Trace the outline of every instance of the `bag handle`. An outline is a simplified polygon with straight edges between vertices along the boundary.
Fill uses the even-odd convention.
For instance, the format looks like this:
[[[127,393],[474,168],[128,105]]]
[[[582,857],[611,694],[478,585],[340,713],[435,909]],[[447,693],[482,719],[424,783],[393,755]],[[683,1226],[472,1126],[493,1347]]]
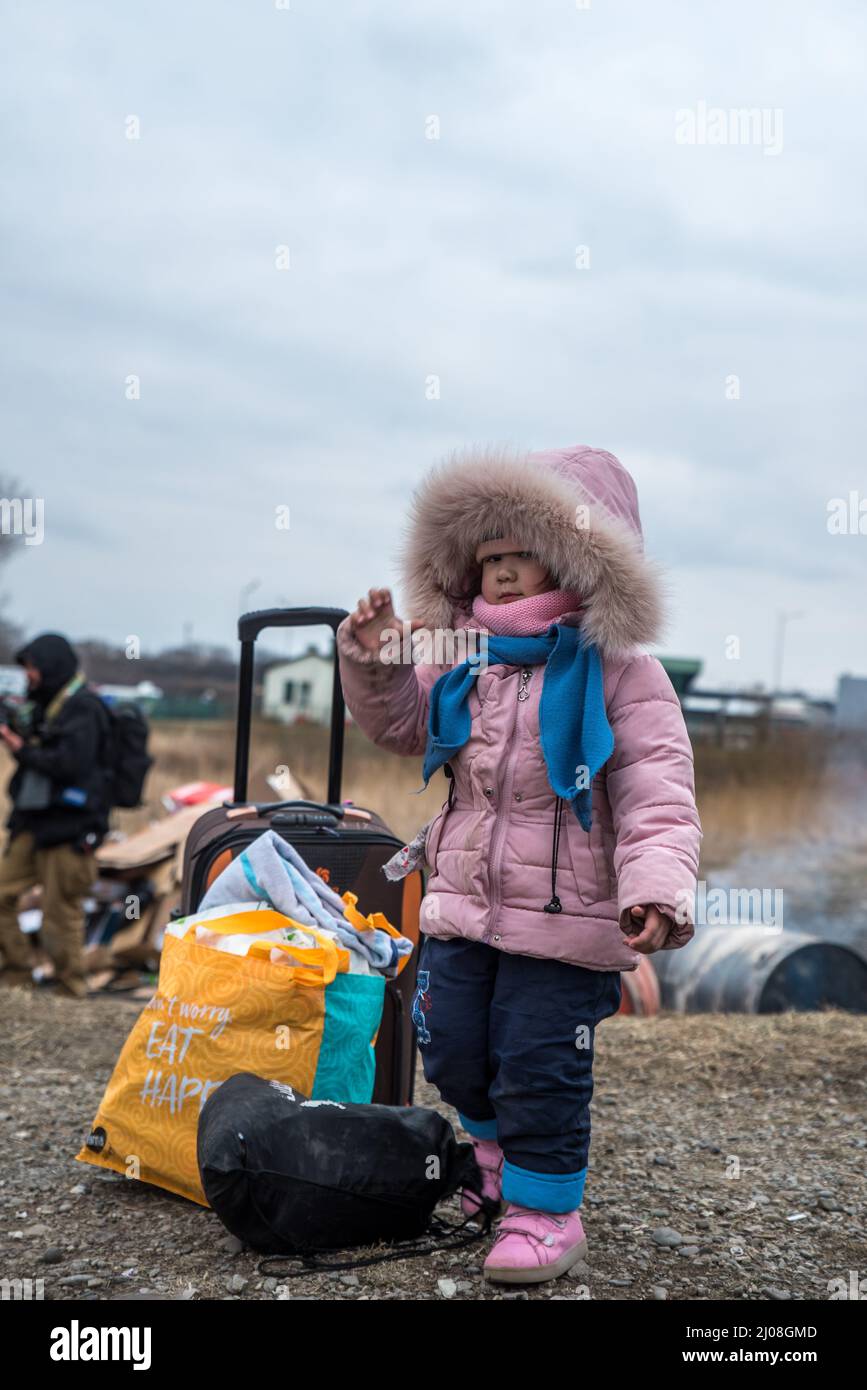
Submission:
[[[249,935],[281,929],[288,922],[298,929],[314,937],[320,943],[316,948],[301,947],[288,942],[252,942],[246,953],[247,958],[269,959],[273,947],[291,954],[305,952],[309,968],[299,964],[292,967],[293,977],[302,983],[318,986],[331,984],[337,973],[345,972],[349,965],[349,952],[337,947],[333,939],[317,928],[299,922],[271,909],[266,909],[207,922],[191,922],[184,935],[185,940],[198,925],[218,935]],[[253,917],[255,924],[239,929],[238,917]]]
[[[390,923],[382,912],[377,911],[364,916],[357,908],[358,896],[347,889],[341,896],[344,903],[345,915],[350,924],[360,931],[381,930],[393,938],[400,938],[402,934]]]
[[[244,911],[207,921],[191,921],[185,933],[185,937],[197,926],[201,926],[218,935],[251,935],[280,929],[287,921],[302,930],[313,932],[314,928],[308,928],[304,925],[273,909],[269,908],[252,911]],[[238,920],[250,918],[250,924],[239,929]],[[196,913],[189,913],[188,920],[195,917]]]
[[[270,960],[271,951],[276,949],[292,955],[302,950],[305,954],[305,964],[296,964],[289,968],[293,979],[302,984],[325,987],[333,982],[341,964],[340,957],[345,955],[348,966],[348,952],[338,950],[331,938],[323,937],[321,947],[311,948],[293,947],[292,943],[258,941],[251,944],[247,952],[247,958]]]

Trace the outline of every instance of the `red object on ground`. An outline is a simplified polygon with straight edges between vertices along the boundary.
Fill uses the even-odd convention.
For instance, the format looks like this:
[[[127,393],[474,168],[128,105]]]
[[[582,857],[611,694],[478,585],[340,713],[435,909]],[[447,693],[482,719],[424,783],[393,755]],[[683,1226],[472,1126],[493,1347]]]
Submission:
[[[182,806],[191,806],[214,800],[231,800],[233,795],[233,788],[218,783],[203,781],[194,781],[171,789],[164,797],[164,802],[167,806],[171,805],[176,809]]]
[[[650,957],[641,955],[636,971],[621,972],[622,997],[619,1013],[628,1015],[649,1016],[658,1013],[660,1008],[660,989],[657,975]]]

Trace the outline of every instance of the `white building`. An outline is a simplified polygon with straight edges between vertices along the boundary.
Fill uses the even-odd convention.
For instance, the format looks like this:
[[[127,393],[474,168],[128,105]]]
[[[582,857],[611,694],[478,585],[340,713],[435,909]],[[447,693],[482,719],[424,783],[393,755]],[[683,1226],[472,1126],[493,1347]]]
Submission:
[[[271,666],[266,670],[263,680],[262,713],[267,717],[289,724],[295,722],[299,717],[326,725],[330,725],[333,682],[333,659],[313,649],[302,655]]]

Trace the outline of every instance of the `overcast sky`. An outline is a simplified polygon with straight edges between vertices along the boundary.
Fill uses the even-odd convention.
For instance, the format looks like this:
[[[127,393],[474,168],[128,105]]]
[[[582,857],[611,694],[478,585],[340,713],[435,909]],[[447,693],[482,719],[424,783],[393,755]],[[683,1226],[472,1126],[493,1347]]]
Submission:
[[[248,608],[281,603],[351,606],[369,586],[396,582],[395,554],[409,494],[428,467],[456,446],[493,443],[533,449],[583,442],[613,450],[637,477],[648,550],[667,566],[672,618],[662,652],[704,659],[704,685],[771,680],[778,611],[790,612],[783,682],[831,694],[841,670],[867,675],[866,535],[829,533],[828,502],[856,490],[865,504],[865,9],[857,2],[691,5],[673,0],[532,0],[383,0],[379,4],[313,0],[184,0],[184,4],[41,0],[5,11],[2,151],[4,478],[45,503],[43,543],[22,545],[0,575],[9,613],[31,633],[47,627],[122,643],[134,633],[146,649],[192,637],[232,645],[243,585]],[[715,108],[766,112],[748,143],[738,125],[700,123]],[[274,525],[278,507],[289,507],[289,530]]]

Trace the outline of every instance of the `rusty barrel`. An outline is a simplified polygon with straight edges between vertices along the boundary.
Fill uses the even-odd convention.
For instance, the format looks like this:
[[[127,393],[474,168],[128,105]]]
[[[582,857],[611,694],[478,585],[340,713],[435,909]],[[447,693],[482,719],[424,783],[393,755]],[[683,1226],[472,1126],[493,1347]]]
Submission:
[[[621,1004],[618,1012],[625,1015],[650,1016],[658,1014],[660,1006],[660,992],[656,971],[650,956],[640,955],[637,969],[622,972],[620,977],[622,990]]]

